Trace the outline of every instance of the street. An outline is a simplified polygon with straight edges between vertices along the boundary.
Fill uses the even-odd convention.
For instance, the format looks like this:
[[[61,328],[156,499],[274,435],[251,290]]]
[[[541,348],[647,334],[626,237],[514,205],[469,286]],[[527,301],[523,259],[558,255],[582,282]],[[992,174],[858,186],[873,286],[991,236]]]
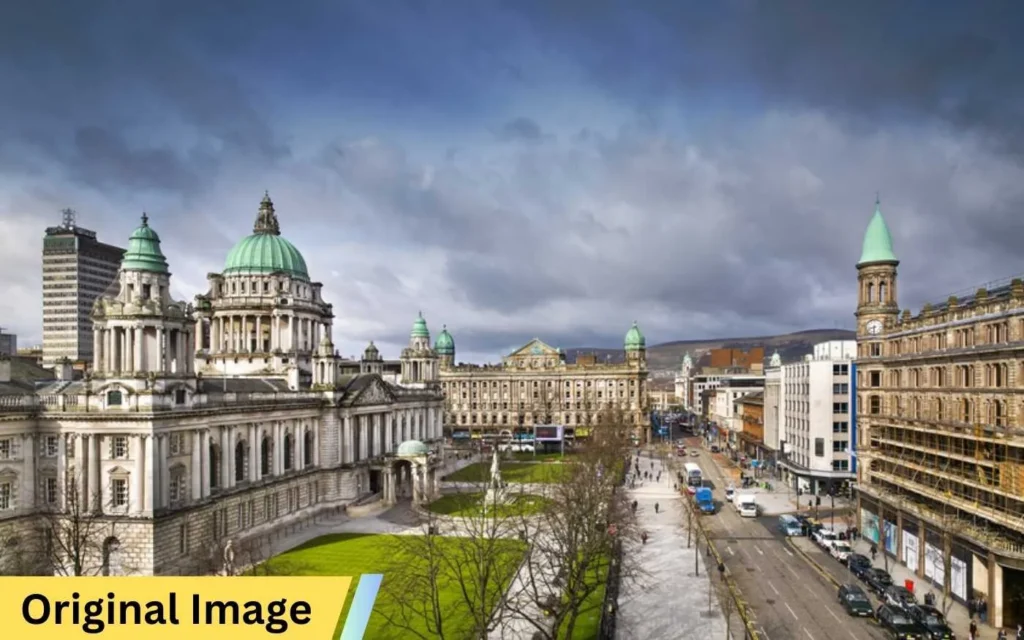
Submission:
[[[886,637],[881,630],[866,620],[849,617],[838,602],[835,587],[804,560],[793,552],[776,529],[777,517],[741,518],[733,507],[725,501],[724,492],[729,483],[708,452],[701,448],[699,457],[688,457],[687,461],[697,461],[711,485],[720,509],[716,515],[703,517],[705,527],[720,553],[727,568],[747,602],[755,613],[756,626],[766,640],[776,640],[804,638],[808,640],[857,640]]]

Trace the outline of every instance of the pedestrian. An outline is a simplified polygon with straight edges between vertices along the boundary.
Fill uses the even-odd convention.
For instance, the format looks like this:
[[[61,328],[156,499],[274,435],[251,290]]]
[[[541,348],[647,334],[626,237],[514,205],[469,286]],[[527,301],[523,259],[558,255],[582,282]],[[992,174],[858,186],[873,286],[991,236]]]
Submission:
[[[673,486],[674,491],[678,491],[678,484],[674,483]]]
[[[974,618],[978,611],[977,599],[972,597],[968,601],[967,606],[970,620]]]
[[[978,607],[978,612],[980,620],[982,624],[987,624],[987,602],[984,597],[979,598]]]
[[[631,505],[632,511],[635,514],[637,510],[638,506],[638,501],[634,500]]]
[[[977,621],[972,618],[970,622],[969,631],[969,640],[978,640],[978,628]]]
[[[1019,623],[1017,626],[1016,639],[1017,640],[1024,640],[1024,624]]]
[[[655,503],[655,510],[656,514],[659,513],[660,507],[659,503]]]
[[[876,559],[876,558],[878,550],[876,545],[872,544],[870,549],[870,553],[872,561],[873,563]]]
[[[641,535],[642,543],[645,545],[648,539],[648,534],[645,530]]]
[[[997,635],[997,640],[1007,640],[1007,637],[1005,629],[1000,629]]]

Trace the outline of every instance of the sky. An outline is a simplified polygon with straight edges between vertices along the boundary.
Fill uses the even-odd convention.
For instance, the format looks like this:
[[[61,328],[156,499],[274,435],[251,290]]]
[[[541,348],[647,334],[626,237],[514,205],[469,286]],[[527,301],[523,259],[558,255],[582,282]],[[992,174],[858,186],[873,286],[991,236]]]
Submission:
[[[1014,2],[747,0],[431,0],[159,1],[71,3],[39,0],[7,6],[0,24],[0,262],[0,323],[26,346],[41,340],[41,246],[43,231],[69,206],[102,240],[123,245],[145,210],[171,264],[174,296],[190,300],[207,289],[206,273],[220,271],[232,245],[250,233],[265,189],[275,201],[283,235],[300,249],[335,312],[334,341],[344,356],[359,353],[372,338],[386,357],[397,357],[420,310],[435,335],[447,324],[463,361],[491,361],[536,336],[558,347],[617,347],[635,319],[651,344],[672,340],[771,334],[813,328],[854,328],[856,259],[878,193],[900,260],[900,306],[912,308],[1024,272],[1024,88],[1019,71],[1024,58],[1024,5]]]

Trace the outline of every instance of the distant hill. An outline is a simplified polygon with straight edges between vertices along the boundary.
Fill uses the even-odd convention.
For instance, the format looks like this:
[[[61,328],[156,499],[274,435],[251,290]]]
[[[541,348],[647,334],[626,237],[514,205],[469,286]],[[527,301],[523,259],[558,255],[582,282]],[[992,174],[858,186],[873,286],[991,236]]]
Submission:
[[[700,355],[717,348],[749,349],[755,347],[764,347],[767,359],[777,349],[784,362],[791,362],[811,353],[815,344],[835,340],[853,340],[856,336],[855,331],[835,329],[813,329],[788,334],[769,336],[675,341],[649,346],[647,353],[649,369],[653,372],[675,370],[679,368],[684,354],[689,351],[695,362]],[[568,361],[573,362],[578,354],[596,354],[600,360],[615,362],[622,361],[623,355],[621,350],[580,347],[565,350]]]

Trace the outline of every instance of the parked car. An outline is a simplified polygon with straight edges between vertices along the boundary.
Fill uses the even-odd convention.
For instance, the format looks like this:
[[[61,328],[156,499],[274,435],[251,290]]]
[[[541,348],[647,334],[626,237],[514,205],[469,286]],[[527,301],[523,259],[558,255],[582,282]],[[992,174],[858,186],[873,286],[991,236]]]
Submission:
[[[929,640],[956,640],[956,636],[948,625],[942,613],[935,607],[924,605],[918,605],[911,608],[909,612],[910,616],[919,624],[927,629]]]
[[[884,569],[874,567],[865,572],[864,581],[871,591],[880,596],[893,584],[891,577]]]
[[[852,549],[848,543],[842,540],[837,540],[832,542],[830,550],[830,554],[839,561],[844,564],[847,562],[849,556],[852,552]]]
[[[720,447],[717,445],[712,445],[711,448],[711,452],[714,453],[720,453]]]
[[[860,586],[853,584],[842,584],[838,590],[838,597],[839,601],[848,614],[852,616],[867,617],[871,617],[873,614],[872,604],[868,596]]]
[[[856,553],[850,553],[847,559],[847,564],[851,573],[858,578],[863,580],[866,572],[872,568],[870,559],[866,556]]]
[[[695,449],[691,449],[689,453],[690,457],[697,457],[700,455],[699,451]]]
[[[880,626],[891,634],[893,639],[904,640],[927,640],[926,629],[913,620],[906,612],[889,605],[884,604],[878,607],[875,616]]]
[[[813,538],[818,545],[825,549],[829,549],[831,547],[832,543],[838,540],[838,536],[832,529],[822,528],[814,532]]]
[[[917,605],[916,599],[913,593],[904,586],[896,585],[892,585],[887,588],[881,596],[884,603],[908,611]]]

